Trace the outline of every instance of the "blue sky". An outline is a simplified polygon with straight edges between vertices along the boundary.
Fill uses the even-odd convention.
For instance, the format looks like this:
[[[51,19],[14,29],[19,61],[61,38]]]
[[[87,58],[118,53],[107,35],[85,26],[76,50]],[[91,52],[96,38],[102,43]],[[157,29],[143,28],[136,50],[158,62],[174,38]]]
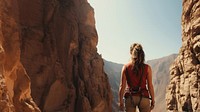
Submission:
[[[181,46],[181,18],[182,4],[182,0],[88,0],[88,1],[94,9],[95,13],[96,28],[98,33],[98,46],[97,44],[98,53],[101,54],[104,59],[114,62],[123,64],[128,62],[130,58],[129,49],[131,44],[136,42],[142,44],[144,50],[146,55],[146,60],[150,60],[160,58],[174,53],[178,53]]]

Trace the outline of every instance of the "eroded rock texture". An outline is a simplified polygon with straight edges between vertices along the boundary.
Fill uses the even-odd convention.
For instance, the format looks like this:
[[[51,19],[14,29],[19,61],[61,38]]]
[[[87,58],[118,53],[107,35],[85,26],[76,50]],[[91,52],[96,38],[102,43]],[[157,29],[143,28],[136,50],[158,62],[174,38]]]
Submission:
[[[16,1],[12,1],[2,0],[0,2],[0,84],[0,111],[3,112],[15,112],[13,111],[20,112],[40,112],[39,108],[36,105],[33,101],[30,92],[31,94],[30,85],[30,79],[27,74],[20,60],[20,28],[19,30],[17,11],[14,9],[18,7],[16,5]]]
[[[0,81],[1,85],[0,108],[1,109],[19,112],[36,112],[40,111],[47,112],[111,112],[111,92],[107,76],[104,72],[103,67],[103,61],[101,57],[97,52],[96,46],[98,41],[97,33],[95,28],[94,11],[92,7],[88,4],[87,0],[0,0],[0,39],[1,44],[0,55],[1,59],[0,60]],[[5,99],[5,103],[1,103],[4,101]]]
[[[173,65],[171,66],[170,70],[171,80],[169,85],[167,89],[166,102],[167,100],[167,108],[168,110],[179,111],[199,112],[200,110],[200,0],[183,0],[182,22],[182,46],[180,50],[179,54]]]

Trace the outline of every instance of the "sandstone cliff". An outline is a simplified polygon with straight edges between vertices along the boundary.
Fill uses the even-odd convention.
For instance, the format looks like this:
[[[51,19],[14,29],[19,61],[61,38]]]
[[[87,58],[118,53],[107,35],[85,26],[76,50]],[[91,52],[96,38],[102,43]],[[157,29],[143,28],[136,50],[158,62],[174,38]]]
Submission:
[[[183,0],[182,21],[182,46],[179,52],[179,54],[174,63],[171,67],[170,70],[170,83],[167,89],[166,102],[167,100],[167,109],[173,111],[188,111],[193,112],[191,111],[199,112],[200,110],[200,0]]]
[[[104,72],[103,67],[103,61],[101,57],[97,52],[96,46],[98,39],[97,33],[95,28],[94,11],[92,7],[88,4],[87,0],[0,0],[0,58],[0,80],[1,84],[0,97],[0,111],[33,112],[41,111],[48,112],[57,112],[55,111],[64,112],[104,112],[111,111],[111,92],[107,76]]]

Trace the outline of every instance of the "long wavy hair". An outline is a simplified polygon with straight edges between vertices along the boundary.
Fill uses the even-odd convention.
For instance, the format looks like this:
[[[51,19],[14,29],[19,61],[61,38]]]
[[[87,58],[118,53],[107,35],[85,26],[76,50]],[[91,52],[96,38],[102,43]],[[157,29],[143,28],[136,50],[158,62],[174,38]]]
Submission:
[[[135,43],[131,45],[130,48],[131,60],[134,66],[132,66],[132,68],[133,72],[137,74],[138,75],[139,74],[139,70],[141,69],[144,64],[145,58],[145,54],[141,45],[142,44]]]

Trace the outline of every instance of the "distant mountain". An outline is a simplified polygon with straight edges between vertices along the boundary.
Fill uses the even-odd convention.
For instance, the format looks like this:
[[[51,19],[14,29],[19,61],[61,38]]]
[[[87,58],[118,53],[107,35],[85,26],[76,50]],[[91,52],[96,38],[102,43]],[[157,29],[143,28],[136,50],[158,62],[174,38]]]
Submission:
[[[166,108],[165,93],[166,95],[166,88],[169,83],[170,77],[169,69],[171,64],[173,63],[175,59],[178,55],[176,54],[172,54],[172,55],[157,59],[153,60],[147,61],[147,65],[148,64],[151,66],[152,70],[153,77],[151,78],[153,78],[153,82],[155,94],[155,98],[156,104],[154,105],[156,105],[153,111],[156,112],[162,112],[167,111]]]
[[[155,112],[160,112],[166,109],[165,96],[166,91],[166,87],[169,83],[169,68],[172,63],[177,56],[177,54],[172,54],[172,55],[157,59],[147,61],[146,63],[150,65],[152,69],[153,77],[153,83],[155,92],[155,96],[156,104],[155,109],[152,111]],[[118,94],[120,79],[121,75],[121,71],[123,64],[120,64],[104,60],[104,69],[106,73],[108,76],[111,87],[113,94],[113,102],[112,106],[113,108],[113,112],[117,112],[118,110],[118,105],[117,107],[118,99]]]
[[[113,101],[112,105],[113,109],[113,112],[117,112],[117,108],[118,108],[117,104],[118,100],[118,94],[120,79],[121,71],[123,64],[120,64],[104,60],[104,69],[107,75],[108,75],[110,86],[111,84],[111,89],[113,93]]]

